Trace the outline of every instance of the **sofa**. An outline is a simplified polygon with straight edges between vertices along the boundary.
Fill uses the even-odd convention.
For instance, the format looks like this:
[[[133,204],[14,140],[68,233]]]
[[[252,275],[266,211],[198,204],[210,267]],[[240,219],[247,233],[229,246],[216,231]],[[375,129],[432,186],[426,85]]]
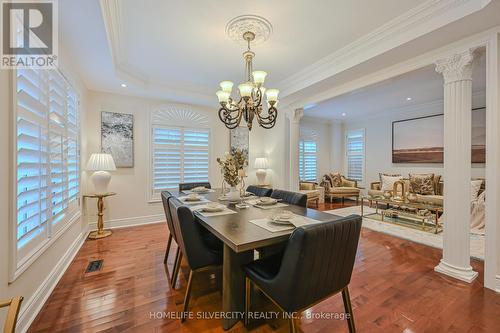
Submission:
[[[330,203],[332,203],[334,198],[342,198],[342,205],[344,205],[344,198],[356,198],[356,204],[360,203],[359,202],[360,189],[357,186],[357,181],[349,179],[337,172],[335,173],[325,174],[322,178],[320,185],[325,188],[325,199],[329,198]]]

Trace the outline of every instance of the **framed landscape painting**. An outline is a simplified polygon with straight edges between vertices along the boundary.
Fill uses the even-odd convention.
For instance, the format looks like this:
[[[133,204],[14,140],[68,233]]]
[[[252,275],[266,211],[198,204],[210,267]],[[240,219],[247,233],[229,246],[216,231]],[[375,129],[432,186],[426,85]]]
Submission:
[[[443,163],[444,143],[444,114],[416,118],[392,122],[392,163]],[[486,147],[486,108],[473,109],[472,116],[472,155],[471,157],[472,163],[485,163]]]
[[[134,138],[133,134],[134,124],[134,119],[132,114],[128,114],[102,111],[101,116],[101,150],[105,153],[111,154],[114,160],[116,167],[121,168],[132,168],[134,165]]]

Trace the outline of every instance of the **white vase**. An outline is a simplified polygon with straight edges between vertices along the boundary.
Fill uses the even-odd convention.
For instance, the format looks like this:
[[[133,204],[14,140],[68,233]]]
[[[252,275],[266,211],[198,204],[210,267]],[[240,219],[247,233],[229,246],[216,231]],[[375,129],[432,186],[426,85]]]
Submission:
[[[235,187],[237,186],[231,186],[230,189],[229,193],[227,195],[228,201],[232,201],[232,202],[241,200],[240,199],[240,191]]]

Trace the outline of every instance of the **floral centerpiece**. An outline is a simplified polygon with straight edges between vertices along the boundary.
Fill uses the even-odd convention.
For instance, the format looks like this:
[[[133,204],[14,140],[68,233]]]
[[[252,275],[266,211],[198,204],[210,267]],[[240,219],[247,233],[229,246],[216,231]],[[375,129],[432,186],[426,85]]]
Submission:
[[[221,169],[222,174],[225,181],[231,188],[229,195],[228,195],[230,199],[239,199],[239,193],[236,189],[236,186],[240,183],[241,179],[240,174],[240,170],[242,170],[247,166],[248,162],[243,152],[239,149],[234,149],[230,153],[226,153],[224,159],[220,158],[217,158],[217,161]]]

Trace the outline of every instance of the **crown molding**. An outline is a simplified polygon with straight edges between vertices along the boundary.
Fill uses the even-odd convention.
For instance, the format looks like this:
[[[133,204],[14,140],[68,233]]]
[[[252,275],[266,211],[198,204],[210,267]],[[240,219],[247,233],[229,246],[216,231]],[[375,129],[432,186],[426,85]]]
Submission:
[[[153,88],[168,92],[179,97],[178,99],[186,100],[195,99],[199,101],[202,105],[213,106],[213,103],[207,102],[214,100],[214,95],[201,91],[196,91],[193,87],[183,86],[173,86],[151,81],[149,77],[143,74],[131,64],[129,63],[124,55],[124,49],[122,41],[122,1],[118,0],[99,0],[107,38],[115,73],[119,79],[142,88],[147,89]]]
[[[282,98],[330,77],[410,41],[482,9],[492,1],[490,0],[427,0],[364,36],[296,73],[279,83]]]

